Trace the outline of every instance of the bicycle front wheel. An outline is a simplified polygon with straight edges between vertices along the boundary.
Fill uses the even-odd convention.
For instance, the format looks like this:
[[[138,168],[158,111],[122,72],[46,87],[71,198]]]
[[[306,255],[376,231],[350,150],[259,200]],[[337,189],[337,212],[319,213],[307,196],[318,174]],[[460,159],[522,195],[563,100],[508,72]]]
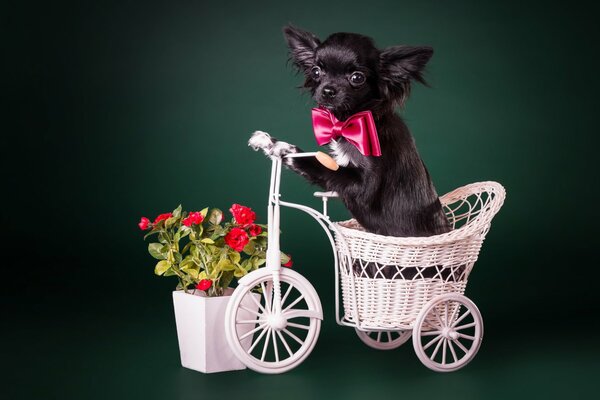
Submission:
[[[281,312],[277,313],[273,305],[274,289],[272,272],[267,270],[252,272],[257,275],[237,288],[230,299],[225,318],[226,337],[232,350],[239,360],[249,368],[262,373],[277,374],[291,370],[303,362],[313,349],[317,341],[321,326],[322,310],[319,298],[313,286],[303,277],[295,271],[285,269],[280,271]]]

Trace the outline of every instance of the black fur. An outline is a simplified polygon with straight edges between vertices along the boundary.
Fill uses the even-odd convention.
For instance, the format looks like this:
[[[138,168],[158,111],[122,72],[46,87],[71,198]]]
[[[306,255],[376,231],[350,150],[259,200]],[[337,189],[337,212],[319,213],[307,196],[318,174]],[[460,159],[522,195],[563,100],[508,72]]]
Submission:
[[[346,160],[347,164],[334,171],[324,168],[315,158],[301,158],[287,159],[287,165],[293,170],[325,189],[337,192],[353,216],[367,231],[388,236],[427,236],[448,232],[450,228],[427,170],[418,153],[413,139],[405,123],[394,111],[396,106],[403,105],[410,91],[411,80],[425,83],[422,71],[434,52],[430,47],[395,46],[382,50],[377,49],[369,37],[352,33],[335,33],[322,42],[315,35],[288,25],[284,30],[292,62],[305,76],[304,87],[308,89],[319,106],[327,108],[341,121],[360,111],[370,110],[374,117],[378,132],[382,153],[380,157],[364,156],[351,144],[344,139],[339,139],[333,155],[340,161]],[[302,151],[296,147],[271,138],[271,145],[261,146],[269,155],[276,149],[279,154]],[[361,74],[366,78],[363,83],[349,82],[355,72],[358,82]],[[315,67],[319,67],[320,75],[316,76]]]

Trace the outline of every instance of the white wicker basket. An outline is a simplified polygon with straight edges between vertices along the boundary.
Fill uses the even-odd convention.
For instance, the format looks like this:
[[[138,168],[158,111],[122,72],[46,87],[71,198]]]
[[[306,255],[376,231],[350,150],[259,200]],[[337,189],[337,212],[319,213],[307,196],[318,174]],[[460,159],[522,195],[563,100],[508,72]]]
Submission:
[[[416,317],[425,304],[436,296],[448,293],[464,293],[468,277],[476,260],[492,219],[502,206],[505,196],[505,189],[497,182],[482,182],[464,186],[444,195],[440,199],[453,230],[444,234],[427,237],[391,237],[367,233],[354,219],[337,223],[336,247],[340,257],[340,274],[345,321],[355,325],[358,321],[363,329],[412,329]]]

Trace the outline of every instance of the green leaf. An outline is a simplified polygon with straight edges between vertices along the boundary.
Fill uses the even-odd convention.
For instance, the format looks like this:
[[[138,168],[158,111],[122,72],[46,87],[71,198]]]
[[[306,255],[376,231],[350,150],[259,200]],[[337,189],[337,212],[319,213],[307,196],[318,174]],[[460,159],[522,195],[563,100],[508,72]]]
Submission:
[[[156,275],[163,275],[171,266],[166,260],[162,260],[157,263],[154,271]]]
[[[189,274],[194,280],[198,279],[199,273],[199,269],[191,268],[190,268],[185,271],[185,272]]]
[[[227,230],[222,227],[219,225],[215,225],[214,228],[213,233],[211,236],[212,239],[215,240],[218,238],[227,234]]]
[[[148,237],[154,234],[156,234],[160,232],[159,230],[154,230],[154,229],[148,233],[144,236],[144,240]]]
[[[205,238],[200,241],[203,243],[212,244],[216,244],[215,243],[212,239],[208,238]]]
[[[183,248],[181,252],[181,254],[186,254],[187,251],[191,249],[190,248],[193,244],[192,242],[188,242]]]
[[[208,209],[208,207],[205,208],[200,211],[200,214],[205,218],[208,212],[209,207]]]
[[[207,269],[207,279],[216,279],[218,276],[220,271],[219,271],[217,267],[217,263],[215,262],[216,263],[212,263],[209,269]],[[208,272],[209,270],[210,272],[210,273]]]
[[[174,262],[178,264],[182,261],[182,256],[179,252],[175,251],[173,252]]]
[[[216,268],[218,270],[227,271],[234,270],[236,269],[235,265],[227,258],[223,258],[225,259],[222,259],[217,263]]]
[[[222,250],[218,247],[214,245],[207,245],[206,247],[211,254],[216,257],[220,255],[221,251]]]
[[[170,228],[177,222],[178,218],[173,216],[173,217],[168,218],[165,222],[165,226],[166,228]]]
[[[193,260],[194,259],[188,258],[186,257],[180,264],[180,266],[181,270],[185,270],[192,267],[196,266],[196,265]]]
[[[219,225],[221,222],[223,217],[223,213],[220,209],[214,208],[213,208],[208,215],[208,220],[211,224],[215,225]]]
[[[240,264],[240,267],[248,271],[249,270],[252,268],[252,259],[250,258],[251,259],[247,259],[243,260]]]
[[[169,242],[169,240],[168,235],[164,232],[161,231],[159,234],[159,242],[163,243],[164,244]]]
[[[229,257],[231,261],[235,264],[237,264],[239,263],[241,259],[241,255],[237,252],[234,251],[230,252],[229,253]]]
[[[234,271],[234,275],[236,278],[240,278],[244,276],[248,273],[245,269],[239,268],[238,268]]]
[[[222,275],[219,281],[219,282],[216,283],[218,287],[225,288],[229,287],[234,275],[233,271],[227,271],[222,274]]]
[[[281,251],[280,256],[281,264],[285,264],[289,262],[290,261],[290,257],[286,254],[282,252]]]
[[[181,216],[182,208],[181,204],[174,210],[173,210],[172,214],[174,218],[179,218]]]
[[[255,245],[254,241],[250,240],[246,245],[243,250],[243,252],[249,255],[251,255],[254,253],[255,249]]]
[[[148,246],[148,251],[153,258],[160,260],[165,260],[166,258],[166,254],[162,252],[163,246],[163,244],[159,243],[150,243]]]

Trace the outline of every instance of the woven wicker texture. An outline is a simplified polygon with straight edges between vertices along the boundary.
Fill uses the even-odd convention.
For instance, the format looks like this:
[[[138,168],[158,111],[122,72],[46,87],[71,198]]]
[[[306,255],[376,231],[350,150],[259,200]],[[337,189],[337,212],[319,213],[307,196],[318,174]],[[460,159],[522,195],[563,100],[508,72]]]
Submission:
[[[367,233],[354,219],[337,223],[336,245],[340,258],[340,274],[345,321],[356,324],[359,319],[362,328],[385,329],[411,329],[418,313],[427,302],[436,296],[448,293],[464,293],[469,275],[476,260],[493,218],[503,205],[505,194],[504,188],[496,182],[481,182],[467,185],[444,195],[440,199],[453,230],[444,234],[427,237],[391,237]],[[358,315],[354,315],[355,304]]]

